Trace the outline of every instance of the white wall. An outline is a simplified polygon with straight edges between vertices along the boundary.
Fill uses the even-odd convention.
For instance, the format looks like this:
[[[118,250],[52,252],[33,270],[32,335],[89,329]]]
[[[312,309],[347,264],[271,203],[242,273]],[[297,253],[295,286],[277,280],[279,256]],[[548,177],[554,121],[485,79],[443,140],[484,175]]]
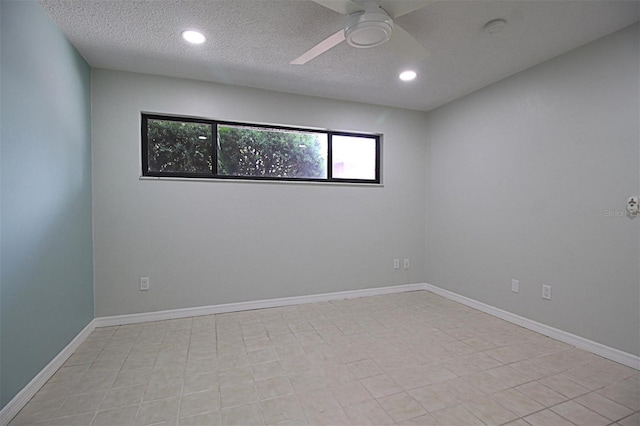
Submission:
[[[419,282],[423,281],[425,195],[424,168],[424,113],[169,78],[93,69],[93,102],[92,111],[95,267],[95,311],[97,317],[149,311],[321,293]],[[213,181],[140,180],[140,111],[197,116],[219,119],[383,133],[383,186],[359,186]],[[392,270],[392,258],[411,258],[411,270]],[[139,292],[138,277],[150,276],[151,291]]]
[[[605,211],[623,211],[628,197],[640,193],[639,33],[637,24],[539,65],[429,113],[428,117],[426,279],[429,283],[627,352],[640,355],[640,219],[606,215]],[[542,283],[552,285],[552,301],[541,300]],[[520,279],[520,295],[510,292],[511,278]]]

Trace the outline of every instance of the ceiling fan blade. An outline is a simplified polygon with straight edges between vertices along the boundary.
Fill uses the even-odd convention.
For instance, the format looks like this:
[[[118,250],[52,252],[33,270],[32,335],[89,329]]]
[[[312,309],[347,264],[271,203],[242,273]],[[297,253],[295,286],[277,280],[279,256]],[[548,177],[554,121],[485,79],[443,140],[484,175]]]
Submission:
[[[309,50],[299,57],[290,62],[290,64],[297,65],[301,65],[306,63],[330,49],[345,40],[344,30],[340,29],[339,31],[332,35],[315,46]]]
[[[380,2],[380,7],[386,11],[392,18],[396,18],[407,14],[420,9],[426,6],[431,3],[436,2],[433,0],[384,0]]]
[[[341,14],[346,15],[356,12],[359,12],[365,9],[358,4],[349,0],[311,0],[314,2],[325,7]]]
[[[401,27],[394,23],[393,33],[389,41],[386,43],[395,54],[410,59],[423,59],[428,56],[428,52],[422,44]]]

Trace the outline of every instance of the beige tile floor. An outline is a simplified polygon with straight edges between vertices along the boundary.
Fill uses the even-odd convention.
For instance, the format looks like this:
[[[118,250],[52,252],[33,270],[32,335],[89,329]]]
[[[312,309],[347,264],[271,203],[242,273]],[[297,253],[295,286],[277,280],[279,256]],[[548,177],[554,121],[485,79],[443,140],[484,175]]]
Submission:
[[[414,292],[96,329],[9,425],[264,425],[501,425],[638,425],[640,421],[640,372],[506,322],[425,291]]]

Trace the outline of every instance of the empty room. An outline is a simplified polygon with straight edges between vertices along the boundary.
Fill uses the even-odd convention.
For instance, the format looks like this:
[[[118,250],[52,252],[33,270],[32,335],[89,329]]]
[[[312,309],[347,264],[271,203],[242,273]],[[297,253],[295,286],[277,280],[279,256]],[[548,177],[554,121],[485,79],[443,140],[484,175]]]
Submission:
[[[0,0],[0,426],[249,425],[615,425],[640,426],[640,1],[217,0]]]

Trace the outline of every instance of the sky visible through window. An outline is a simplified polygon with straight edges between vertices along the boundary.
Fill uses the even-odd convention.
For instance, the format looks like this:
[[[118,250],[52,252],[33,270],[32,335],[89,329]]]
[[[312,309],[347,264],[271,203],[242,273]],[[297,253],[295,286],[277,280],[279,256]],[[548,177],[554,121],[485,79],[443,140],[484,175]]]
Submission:
[[[334,135],[332,139],[332,170],[334,178],[357,179],[375,179],[376,171],[376,142],[374,138],[362,137]]]

